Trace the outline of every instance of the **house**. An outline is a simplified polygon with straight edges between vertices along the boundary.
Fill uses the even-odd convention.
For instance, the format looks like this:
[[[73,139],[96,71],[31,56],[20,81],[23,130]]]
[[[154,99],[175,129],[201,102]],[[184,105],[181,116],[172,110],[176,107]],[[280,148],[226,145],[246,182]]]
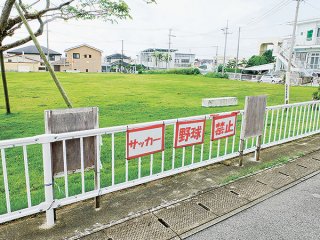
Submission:
[[[14,72],[33,72],[46,71],[46,68],[43,62],[43,61],[38,60],[27,57],[24,55],[11,55],[5,54],[4,57],[5,70],[7,71]]]
[[[88,72],[101,72],[102,55],[103,51],[91,46],[86,44],[82,44],[74,47],[69,48],[65,50],[66,58],[61,59],[58,61],[51,63],[54,67],[55,71],[65,71]]]
[[[30,72],[47,71],[45,66],[38,50],[36,47],[31,45],[32,46],[28,46],[20,48],[7,51],[4,57],[5,67],[7,71],[26,72]],[[41,46],[42,49],[47,56],[49,55],[49,61],[51,62],[56,61],[61,59],[61,54],[51,49],[47,49],[46,47]]]
[[[7,51],[7,54],[12,55],[16,55],[20,56],[24,55],[24,57],[31,59],[37,60],[38,61],[42,61],[41,57],[38,50],[35,45],[31,45],[29,46],[28,46],[20,48]],[[56,61],[61,59],[62,54],[58,52],[48,48],[41,46],[42,51],[48,56],[49,54],[49,61],[51,62]]]
[[[125,55],[124,55],[117,53],[105,57],[102,66],[102,72],[108,72],[112,71],[113,68],[115,72],[121,71],[121,67],[125,67],[129,66],[131,62],[131,58]]]
[[[292,71],[297,73],[293,75],[302,76],[300,77],[320,76],[320,19],[311,19],[298,22],[297,26],[296,37],[293,53],[292,64]],[[291,37],[285,37],[271,43],[274,47],[274,54],[276,57],[276,64],[275,71],[286,71],[288,67],[289,58],[291,42]],[[266,47],[267,43],[262,43],[261,46],[262,50]],[[296,79],[292,79],[293,83],[295,83]]]
[[[139,63],[151,69],[155,69],[178,68],[186,68],[193,67],[194,65],[195,58],[195,54],[182,53],[178,53],[177,50],[172,49],[168,49],[154,48],[150,48],[140,52],[139,61]],[[170,56],[168,57],[166,59],[166,56]]]

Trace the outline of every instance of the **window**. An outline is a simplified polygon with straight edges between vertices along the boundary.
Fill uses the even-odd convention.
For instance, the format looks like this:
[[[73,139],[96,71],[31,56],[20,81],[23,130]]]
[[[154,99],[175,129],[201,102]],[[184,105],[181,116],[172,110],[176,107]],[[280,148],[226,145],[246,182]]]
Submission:
[[[89,54],[89,58],[92,58],[91,54],[90,56]]]
[[[80,54],[78,53],[73,53],[73,59],[80,59]]]
[[[307,30],[307,41],[311,41],[313,37],[313,30],[309,30],[308,32]]]
[[[53,55],[49,55],[49,60],[51,61],[55,61],[55,56]]]
[[[318,28],[317,31],[317,37],[320,38],[320,28]]]
[[[85,53],[84,58],[87,58],[87,55]]]
[[[89,72],[88,68],[87,70],[86,68],[86,72]]]
[[[300,35],[303,36],[303,32],[301,32]]]
[[[181,63],[189,63],[191,61],[188,59],[181,59]]]
[[[8,62],[11,63],[12,63],[12,59],[8,59]]]

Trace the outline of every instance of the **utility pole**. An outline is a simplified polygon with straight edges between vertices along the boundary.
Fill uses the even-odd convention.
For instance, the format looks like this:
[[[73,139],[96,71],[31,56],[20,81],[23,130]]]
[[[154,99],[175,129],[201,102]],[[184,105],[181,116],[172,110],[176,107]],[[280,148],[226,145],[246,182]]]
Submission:
[[[168,52],[168,56],[167,67],[166,65],[167,70],[169,69],[171,60],[171,45],[172,43],[171,38],[173,37],[177,37],[174,35],[172,35],[172,29],[169,29],[169,33],[168,37],[169,35],[169,41]]]
[[[295,17],[294,22],[293,31],[291,41],[291,45],[289,55],[288,66],[286,74],[285,87],[285,104],[289,104],[290,98],[290,94],[291,76],[291,69],[293,53],[295,42],[296,36],[296,32],[298,17],[300,5],[300,2],[303,0],[294,0],[297,1]]]
[[[215,58],[214,61],[214,65],[216,69],[216,72],[218,72],[218,52],[219,46],[211,46],[215,48],[216,48]]]
[[[222,73],[223,75],[225,71],[226,55],[227,43],[228,35],[232,33],[229,32],[229,25],[227,20],[227,24],[226,28],[220,29],[224,32],[225,38],[224,54],[223,63]]]
[[[122,40],[122,51],[120,52],[122,52],[121,56],[122,54],[121,59],[121,72],[123,72],[123,68],[124,54],[124,40]]]
[[[238,36],[238,42],[237,51],[236,64],[235,69],[235,73],[237,73],[239,58],[240,44],[241,29],[241,27],[239,27]]]
[[[49,72],[55,83],[67,106],[72,109],[72,105],[67,95],[64,90],[55,73],[48,61],[43,50],[42,49],[37,39],[27,21],[20,6],[16,0],[15,5],[15,6],[17,10],[22,21],[26,28],[36,47]]]

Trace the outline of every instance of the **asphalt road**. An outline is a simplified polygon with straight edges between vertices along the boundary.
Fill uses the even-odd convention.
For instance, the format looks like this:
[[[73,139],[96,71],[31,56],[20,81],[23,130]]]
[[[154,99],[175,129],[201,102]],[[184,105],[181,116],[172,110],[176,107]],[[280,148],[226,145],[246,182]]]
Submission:
[[[265,239],[271,240],[276,239],[294,240],[296,239],[303,240],[320,239],[320,175],[318,175],[277,195],[224,221],[213,226],[188,238],[188,240],[234,239],[238,240]]]

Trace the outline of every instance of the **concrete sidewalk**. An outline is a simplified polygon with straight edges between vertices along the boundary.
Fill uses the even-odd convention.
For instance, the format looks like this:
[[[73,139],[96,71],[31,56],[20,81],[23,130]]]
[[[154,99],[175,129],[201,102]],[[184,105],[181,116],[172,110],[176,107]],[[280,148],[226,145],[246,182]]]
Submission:
[[[262,151],[262,161],[258,163],[251,160],[253,156],[248,154],[245,159],[245,167],[241,168],[235,166],[236,160],[229,161],[224,164],[217,164],[136,187],[106,195],[102,198],[101,209],[96,212],[93,200],[83,202],[57,210],[57,224],[54,228],[47,230],[38,228],[44,221],[44,214],[29,218],[27,218],[0,226],[0,239],[62,239],[69,238],[76,239],[81,237],[88,239],[170,239],[186,237],[201,226],[220,219],[241,207],[247,206],[261,198],[295,182],[299,179],[320,170],[320,135],[311,137],[271,148]],[[255,171],[261,167],[265,167],[284,157],[296,160],[283,166],[262,172],[254,176],[242,179],[219,188],[224,182],[240,177],[242,173]]]

